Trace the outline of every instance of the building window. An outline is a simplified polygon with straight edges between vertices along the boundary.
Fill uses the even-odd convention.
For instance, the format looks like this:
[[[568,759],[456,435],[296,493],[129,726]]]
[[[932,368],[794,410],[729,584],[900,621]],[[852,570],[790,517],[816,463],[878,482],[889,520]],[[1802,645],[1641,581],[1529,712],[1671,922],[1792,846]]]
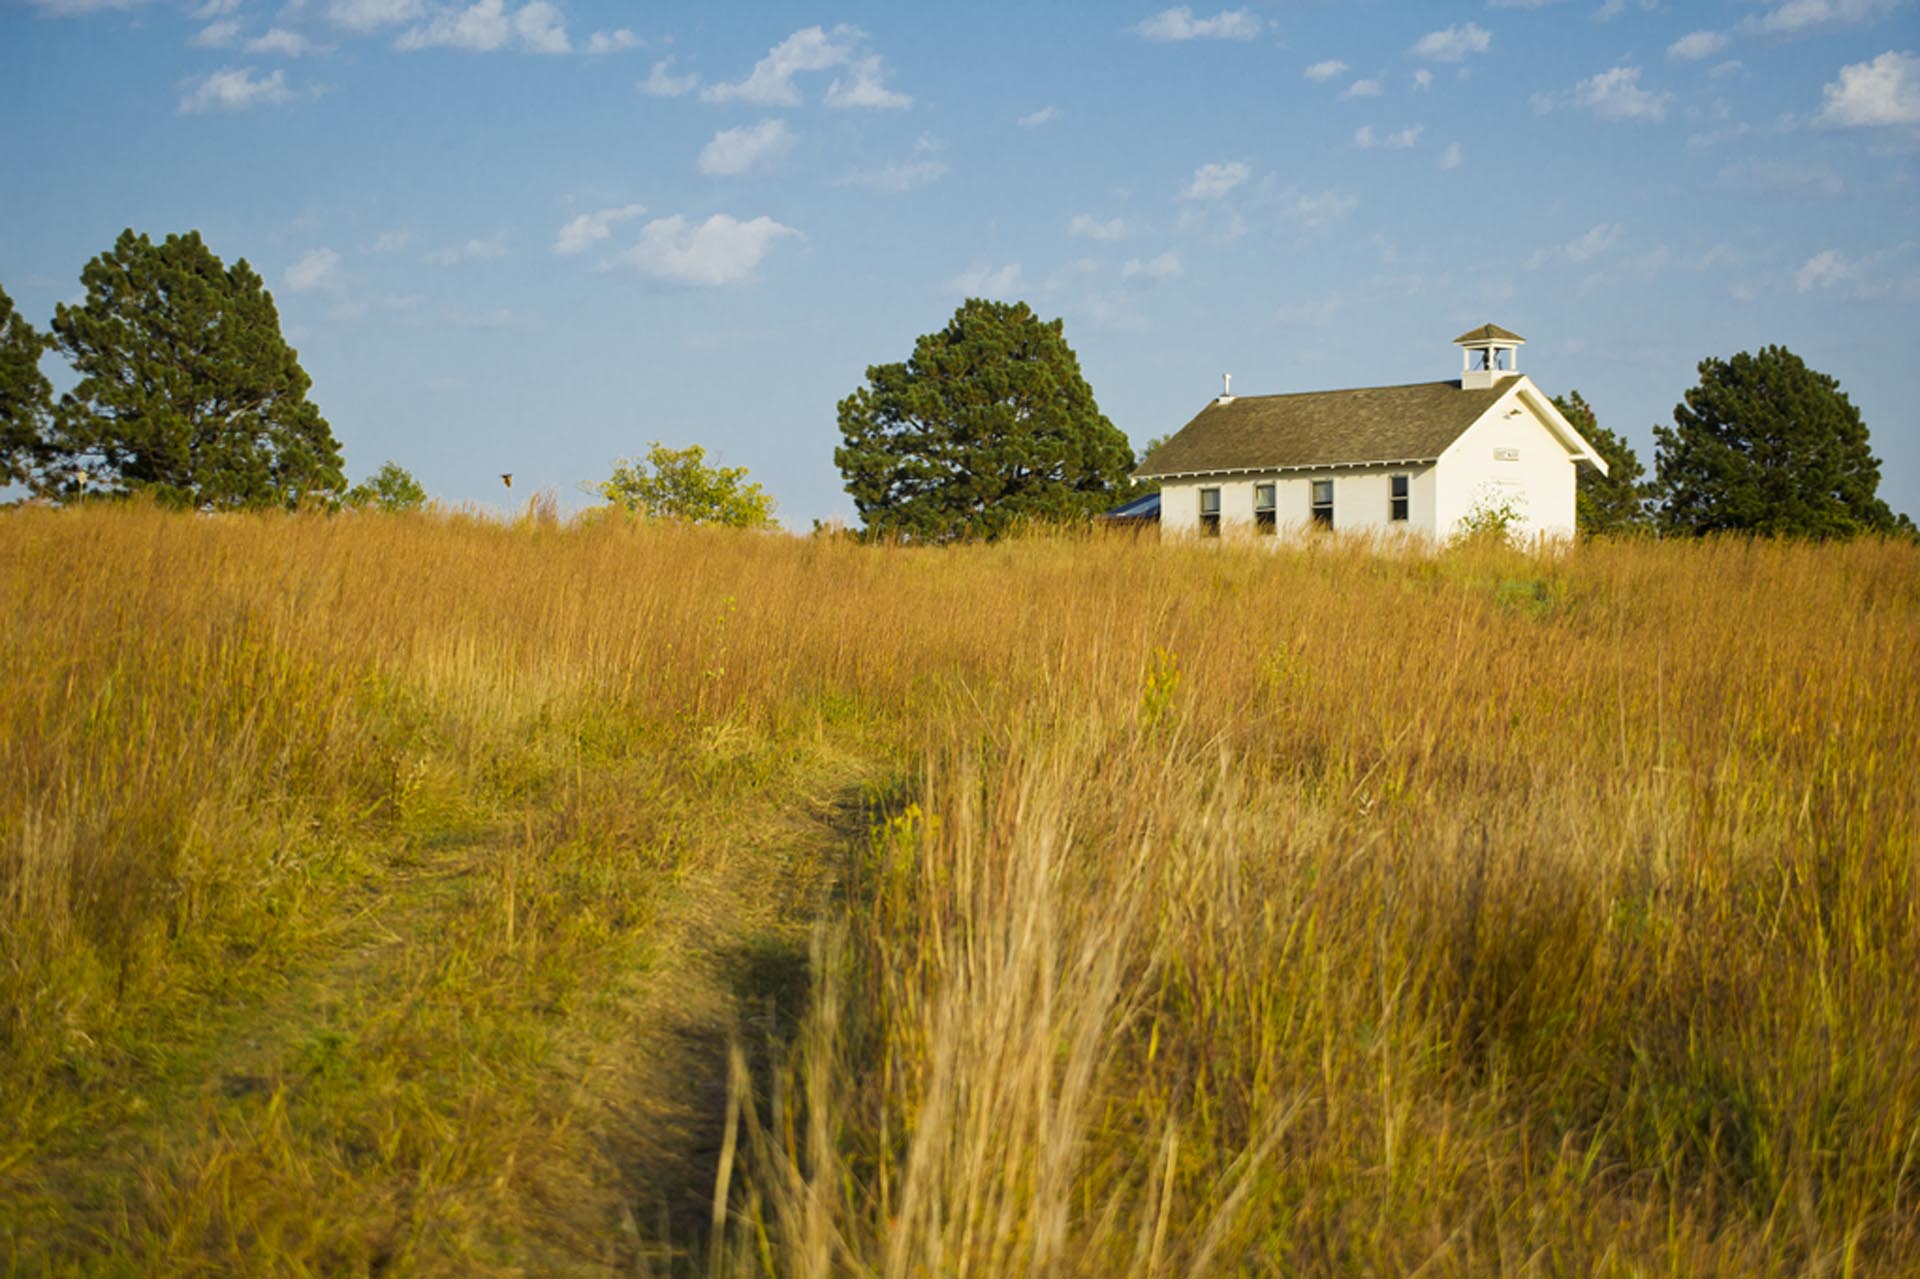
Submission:
[[[1314,523],[1320,527],[1333,528],[1334,517],[1333,480],[1315,480],[1311,482],[1311,513]]]
[[[1254,485],[1254,514],[1257,533],[1261,535],[1272,535],[1276,533],[1277,526],[1276,511],[1276,486],[1272,483],[1262,483]]]
[[[1391,476],[1391,490],[1390,517],[1392,521],[1400,522],[1409,520],[1409,505],[1410,477],[1403,475]]]
[[[1203,488],[1199,490],[1200,526],[1202,534],[1209,537],[1218,537],[1220,532],[1220,488]]]

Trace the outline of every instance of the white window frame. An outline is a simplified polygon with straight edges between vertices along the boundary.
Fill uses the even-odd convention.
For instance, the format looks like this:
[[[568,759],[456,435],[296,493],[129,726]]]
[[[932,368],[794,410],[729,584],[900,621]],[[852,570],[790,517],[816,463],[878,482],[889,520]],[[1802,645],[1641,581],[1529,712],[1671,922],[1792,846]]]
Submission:
[[[1218,485],[1198,488],[1199,526],[1203,536],[1216,537],[1220,535],[1221,519],[1221,490]],[[1208,500],[1210,496],[1212,500],[1212,510],[1208,510]]]
[[[1277,482],[1255,482],[1253,507],[1256,532],[1261,535],[1274,535],[1277,531]]]
[[[1312,521],[1318,526],[1330,529],[1334,527],[1335,495],[1334,480],[1331,478],[1311,480],[1309,484],[1310,513]],[[1323,484],[1326,497],[1324,504],[1319,500]]]

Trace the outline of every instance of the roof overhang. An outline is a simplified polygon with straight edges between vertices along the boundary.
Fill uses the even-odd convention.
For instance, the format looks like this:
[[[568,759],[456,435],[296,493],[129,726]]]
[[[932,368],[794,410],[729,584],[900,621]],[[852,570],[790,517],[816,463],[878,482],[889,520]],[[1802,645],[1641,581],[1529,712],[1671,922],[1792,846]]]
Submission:
[[[1590,464],[1603,475],[1609,474],[1608,464],[1551,401],[1528,379],[1524,379],[1515,389],[1517,396],[1562,444],[1577,464],[1583,462]]]
[[[1213,477],[1226,477],[1269,474],[1276,475],[1314,471],[1379,468],[1430,465],[1438,461],[1435,457],[1419,458],[1393,458],[1370,460],[1323,462],[1274,467],[1253,467],[1170,472],[1134,471],[1131,478],[1144,481],[1155,480],[1161,481]]]

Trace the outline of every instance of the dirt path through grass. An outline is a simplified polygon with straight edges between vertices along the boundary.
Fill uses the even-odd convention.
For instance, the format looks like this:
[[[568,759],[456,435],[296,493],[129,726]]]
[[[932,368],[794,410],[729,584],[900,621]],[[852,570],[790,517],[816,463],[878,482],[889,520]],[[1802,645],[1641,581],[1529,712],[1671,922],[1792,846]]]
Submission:
[[[277,970],[185,1007],[106,1077],[83,1084],[75,1111],[0,1188],[0,1273],[203,1273],[209,1264],[236,1272],[359,1274],[677,1274],[690,1272],[710,1210],[731,1038],[762,1047],[796,1017],[806,997],[809,929],[832,890],[840,855],[862,822],[861,769],[849,760],[811,759],[744,784],[728,769],[673,770],[655,779],[646,820],[608,825],[591,787],[517,823],[496,822],[372,866],[328,903],[329,924]],[[656,882],[636,893],[629,878],[652,874]]]

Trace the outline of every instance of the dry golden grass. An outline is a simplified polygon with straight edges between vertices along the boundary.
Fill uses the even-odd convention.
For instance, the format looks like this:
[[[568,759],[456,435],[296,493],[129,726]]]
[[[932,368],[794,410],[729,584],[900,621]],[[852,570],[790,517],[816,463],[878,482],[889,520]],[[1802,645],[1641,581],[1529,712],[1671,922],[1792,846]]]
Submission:
[[[0,643],[0,1240],[23,1268],[448,1273],[672,1268],[773,1275],[1909,1274],[1920,1247],[1920,805],[1920,553],[1909,545],[1599,544],[1553,558],[1482,547],[1422,558],[1327,542],[1287,553],[1060,537],[938,552],[680,530],[425,518],[200,520],[140,511],[12,514],[0,522],[0,572],[11,620]],[[821,899],[807,1016],[753,1014],[785,977],[747,983],[731,1095],[693,1163],[725,1175],[704,1257],[672,1260],[618,1210],[653,1189],[552,1100],[639,1025],[605,991],[644,985],[689,875],[711,866],[742,900],[785,891],[803,858],[753,858],[814,839],[774,819],[879,779],[866,829],[846,839],[837,897]],[[221,1018],[300,1017],[334,991],[337,1008],[250,1093]],[[343,946],[373,902],[420,937]],[[189,1106],[208,1073],[244,1082]]]

